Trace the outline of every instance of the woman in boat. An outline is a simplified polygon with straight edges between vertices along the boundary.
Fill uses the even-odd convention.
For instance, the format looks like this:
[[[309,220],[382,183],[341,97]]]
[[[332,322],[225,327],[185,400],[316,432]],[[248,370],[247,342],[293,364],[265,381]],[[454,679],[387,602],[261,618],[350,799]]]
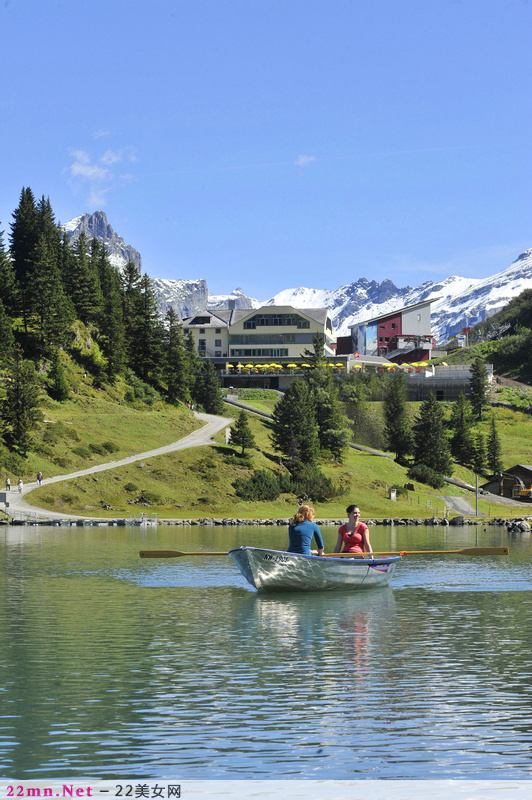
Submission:
[[[362,554],[366,552],[371,555],[372,551],[369,534],[369,529],[367,525],[360,521],[360,510],[357,505],[353,504],[347,507],[346,511],[349,521],[338,529],[338,538],[334,550],[335,554],[341,552],[358,553]]]
[[[313,521],[315,512],[311,506],[305,505],[301,505],[289,525],[289,546],[287,552],[310,555],[312,554],[322,556],[324,553],[324,542],[318,525]],[[313,538],[314,537],[317,546],[317,550],[311,550],[310,546]]]

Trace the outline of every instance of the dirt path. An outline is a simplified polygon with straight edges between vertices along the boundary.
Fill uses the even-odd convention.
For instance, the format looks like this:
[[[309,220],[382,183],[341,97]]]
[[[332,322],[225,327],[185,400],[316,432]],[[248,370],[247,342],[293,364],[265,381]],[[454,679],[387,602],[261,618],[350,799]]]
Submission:
[[[42,481],[43,486],[87,475],[112,469],[168,453],[184,449],[214,444],[212,437],[232,423],[234,419],[195,412],[196,418],[207,423],[202,427],[174,443],[149,451],[106,463],[68,474],[51,477]],[[38,515],[47,519],[65,519],[70,518],[77,519],[82,516],[43,510],[24,501],[23,496],[37,487],[37,482],[25,484],[22,494],[18,492],[15,486],[7,495],[10,516]],[[89,515],[83,518],[90,519]]]

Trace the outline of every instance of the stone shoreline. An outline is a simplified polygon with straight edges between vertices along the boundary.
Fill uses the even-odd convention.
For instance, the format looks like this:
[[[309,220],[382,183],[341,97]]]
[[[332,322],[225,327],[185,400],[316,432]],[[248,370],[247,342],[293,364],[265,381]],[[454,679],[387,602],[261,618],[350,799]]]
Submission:
[[[0,525],[61,526],[154,526],[202,527],[245,526],[287,527],[292,518],[256,518],[252,519],[236,518],[169,518],[159,519],[155,516],[148,517],[144,519],[107,518],[70,518],[66,519],[38,517],[22,519],[0,520]],[[518,534],[532,531],[532,515],[509,518],[498,517],[488,518],[457,516],[448,518],[434,516],[427,518],[406,518],[392,517],[379,519],[369,518],[364,521],[371,527],[378,526],[475,526],[480,525],[487,526],[506,527],[508,532]],[[340,527],[346,520],[338,518],[317,518],[316,523],[320,526]]]
[[[426,525],[431,526],[451,526],[474,525],[520,527],[521,531],[531,530],[532,516],[520,517],[515,517],[511,519],[496,517],[490,519],[475,517],[456,516],[449,519],[441,517],[434,516],[429,518],[400,518],[366,519],[367,526],[405,526],[409,525],[416,526]],[[291,518],[253,519],[233,518],[211,518],[185,519],[159,519],[159,524],[167,526],[282,526],[288,526]],[[339,526],[345,523],[345,519],[330,519],[318,518],[314,521],[320,526]]]

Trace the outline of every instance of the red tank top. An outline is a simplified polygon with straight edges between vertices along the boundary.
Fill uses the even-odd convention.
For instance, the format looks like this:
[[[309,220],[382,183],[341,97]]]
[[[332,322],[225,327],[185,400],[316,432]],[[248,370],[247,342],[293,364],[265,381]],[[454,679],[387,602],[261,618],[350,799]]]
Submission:
[[[364,532],[368,530],[368,527],[365,523],[359,522],[352,533],[348,531],[347,524],[342,525],[338,530],[338,532],[342,537],[344,544],[343,552],[364,553]]]

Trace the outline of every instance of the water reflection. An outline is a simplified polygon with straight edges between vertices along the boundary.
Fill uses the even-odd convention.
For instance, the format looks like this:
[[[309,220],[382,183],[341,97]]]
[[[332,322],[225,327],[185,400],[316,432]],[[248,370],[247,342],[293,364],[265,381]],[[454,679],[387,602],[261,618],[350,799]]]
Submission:
[[[168,778],[296,777],[337,778],[521,778],[530,776],[532,737],[532,633],[530,624],[532,576],[529,543],[513,543],[510,559],[446,559],[434,556],[402,561],[391,588],[361,592],[260,595],[252,591],[230,560],[200,557],[148,562],[137,557],[140,548],[227,549],[240,543],[266,544],[285,532],[229,531],[224,544],[220,531],[151,531],[147,534],[114,529],[16,529],[0,533],[0,711],[2,722],[0,761],[4,773],[23,778],[65,776]],[[419,540],[441,547],[443,533],[412,530],[393,533],[400,546]],[[457,531],[458,546],[468,546],[476,532]],[[488,531],[484,543],[501,544],[501,531]]]

